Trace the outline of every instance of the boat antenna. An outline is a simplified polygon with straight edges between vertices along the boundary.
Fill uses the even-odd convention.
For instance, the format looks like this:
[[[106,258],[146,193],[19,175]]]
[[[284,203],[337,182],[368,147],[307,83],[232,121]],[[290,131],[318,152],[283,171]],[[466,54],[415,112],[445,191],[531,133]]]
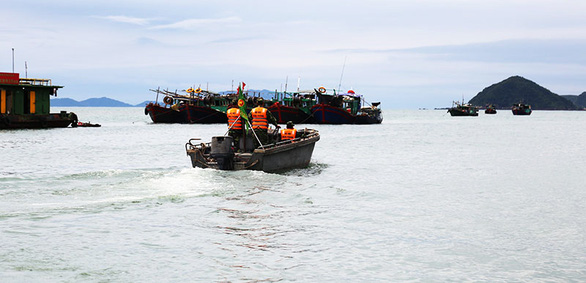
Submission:
[[[14,73],[14,48],[12,48],[12,73]]]
[[[27,71],[28,73],[27,61],[25,61],[25,78],[29,78],[28,77]]]
[[[298,76],[297,93],[298,92],[299,94],[300,88],[300,76]]]
[[[342,80],[345,67],[347,56],[345,56],[344,62],[341,74],[339,85],[338,89],[338,93],[340,93],[341,85]]]

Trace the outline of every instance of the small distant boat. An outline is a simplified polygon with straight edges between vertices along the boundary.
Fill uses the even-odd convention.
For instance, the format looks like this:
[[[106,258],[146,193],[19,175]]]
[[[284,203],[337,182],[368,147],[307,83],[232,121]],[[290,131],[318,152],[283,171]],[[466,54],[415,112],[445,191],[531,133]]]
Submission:
[[[325,87],[321,87],[315,90],[316,94],[318,97],[318,104],[314,105],[311,110],[316,123],[321,124],[381,124],[383,119],[381,109],[377,107],[380,105],[380,102],[374,102],[368,106],[362,106],[363,99],[362,95],[357,95],[353,90],[349,90],[347,94],[336,94],[335,89],[332,94],[327,94]]]
[[[250,132],[245,138],[240,140],[240,148],[244,148],[244,152],[234,151],[233,138],[230,136],[219,136],[213,137],[210,143],[192,143],[200,140],[196,138],[191,139],[185,144],[187,154],[190,158],[193,167],[208,168],[223,170],[256,170],[268,172],[279,172],[295,168],[302,168],[307,167],[310,161],[315,144],[320,138],[319,131],[311,129],[301,129],[297,131],[297,137],[292,140],[286,140],[264,145],[257,148],[250,148],[254,138]]]
[[[518,104],[514,104],[512,108],[513,115],[530,115],[532,112],[531,106],[526,104],[520,103],[516,103]]]
[[[497,112],[496,107],[495,109],[494,105],[490,104],[490,106],[489,104],[485,110],[485,114],[496,114]]]
[[[50,96],[57,96],[57,90],[63,86],[52,85],[51,79],[43,79],[21,78],[19,73],[0,73],[0,129],[33,129],[56,128],[62,128],[70,126],[76,127],[78,122],[77,114],[71,112],[61,111],[58,113],[50,113]]]
[[[99,124],[93,124],[89,122],[78,122],[76,126],[79,127],[101,127],[101,125]]]
[[[199,89],[195,90],[191,88],[185,91],[189,94],[185,95],[165,90],[150,90],[157,92],[157,100],[159,94],[165,94],[163,101],[164,105],[159,104],[158,101],[152,102],[146,105],[145,110],[145,115],[149,115],[153,123],[200,123],[204,124],[215,123],[227,123],[227,117],[225,113],[234,97],[229,95],[223,95]]]
[[[452,107],[448,109],[448,113],[449,112],[451,116],[478,116],[478,108],[469,104],[464,103],[464,101],[461,103],[457,101],[453,101],[453,103]]]

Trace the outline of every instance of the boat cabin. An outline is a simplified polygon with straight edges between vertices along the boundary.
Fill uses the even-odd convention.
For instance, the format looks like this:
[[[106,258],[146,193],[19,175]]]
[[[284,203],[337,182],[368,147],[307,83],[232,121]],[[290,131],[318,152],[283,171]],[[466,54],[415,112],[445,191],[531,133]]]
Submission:
[[[5,114],[32,114],[45,115],[50,113],[50,96],[56,94],[58,88],[62,88],[62,86],[53,86],[50,79],[37,79],[19,78],[19,73],[0,73],[0,113]]]
[[[0,73],[0,129],[13,128],[37,128],[60,127],[66,127],[74,121],[77,123],[77,117],[72,113],[67,113],[63,111],[57,114],[50,114],[50,96],[57,94],[57,90],[63,86],[57,86],[52,84],[50,79],[38,79],[20,78],[18,73]]]

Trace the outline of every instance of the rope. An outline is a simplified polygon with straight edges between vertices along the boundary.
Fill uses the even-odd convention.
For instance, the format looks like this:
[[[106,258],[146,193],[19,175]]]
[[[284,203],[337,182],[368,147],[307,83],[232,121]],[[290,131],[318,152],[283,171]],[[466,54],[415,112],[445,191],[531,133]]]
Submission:
[[[249,126],[252,130],[252,132],[255,137],[263,150],[264,150],[264,147],[260,140],[256,134],[249,121],[247,120]]]

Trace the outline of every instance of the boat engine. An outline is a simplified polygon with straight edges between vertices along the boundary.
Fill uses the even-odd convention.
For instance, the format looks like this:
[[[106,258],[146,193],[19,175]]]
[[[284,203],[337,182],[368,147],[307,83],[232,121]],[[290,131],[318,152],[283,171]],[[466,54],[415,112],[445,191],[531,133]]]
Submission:
[[[217,136],[212,138],[211,142],[211,146],[210,157],[215,159],[219,169],[224,170],[232,170],[233,166],[234,152],[232,148],[233,138],[230,136]]]

